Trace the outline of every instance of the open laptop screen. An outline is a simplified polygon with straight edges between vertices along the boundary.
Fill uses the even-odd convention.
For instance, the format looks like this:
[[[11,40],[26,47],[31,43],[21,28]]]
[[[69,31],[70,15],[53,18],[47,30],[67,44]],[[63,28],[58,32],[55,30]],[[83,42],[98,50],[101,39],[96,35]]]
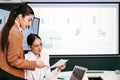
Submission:
[[[88,69],[80,66],[75,65],[74,69],[73,70],[72,74],[70,78],[70,80],[82,80],[83,77],[87,70]]]

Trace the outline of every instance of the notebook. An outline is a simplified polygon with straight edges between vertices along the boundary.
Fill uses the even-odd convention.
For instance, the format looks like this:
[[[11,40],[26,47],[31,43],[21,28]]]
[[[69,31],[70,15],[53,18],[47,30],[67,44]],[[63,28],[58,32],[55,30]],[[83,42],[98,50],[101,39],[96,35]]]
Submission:
[[[85,73],[86,73],[87,69],[87,68],[75,65],[72,72],[70,79],[71,80],[82,80]]]

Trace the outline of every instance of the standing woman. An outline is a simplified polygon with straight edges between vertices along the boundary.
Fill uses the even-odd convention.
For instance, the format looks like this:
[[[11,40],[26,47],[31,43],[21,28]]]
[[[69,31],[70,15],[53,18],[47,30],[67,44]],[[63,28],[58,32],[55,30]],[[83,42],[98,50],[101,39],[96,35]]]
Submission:
[[[2,27],[2,31],[0,33],[0,74],[1,78],[0,80],[25,80],[24,75],[24,69],[33,70],[35,70],[35,68],[41,68],[46,67],[43,62],[30,61],[25,59],[24,58],[24,54],[23,50],[22,45],[23,36],[21,32],[21,29],[25,30],[31,23],[34,17],[34,13],[32,9],[32,8],[25,4],[23,5],[22,5],[18,7],[12,9],[9,16],[7,21],[3,28]]]

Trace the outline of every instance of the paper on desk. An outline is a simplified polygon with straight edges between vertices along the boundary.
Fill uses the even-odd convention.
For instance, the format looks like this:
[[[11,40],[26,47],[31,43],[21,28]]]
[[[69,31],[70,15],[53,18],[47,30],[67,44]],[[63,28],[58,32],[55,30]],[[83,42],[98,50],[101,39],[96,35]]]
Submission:
[[[58,61],[49,68],[54,68],[60,66],[64,64],[69,60],[67,59],[61,59]]]

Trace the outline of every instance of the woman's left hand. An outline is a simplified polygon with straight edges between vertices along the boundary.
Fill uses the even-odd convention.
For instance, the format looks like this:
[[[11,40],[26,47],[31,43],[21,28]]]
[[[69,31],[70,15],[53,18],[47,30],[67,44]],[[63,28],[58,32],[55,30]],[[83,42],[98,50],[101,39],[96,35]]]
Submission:
[[[67,64],[63,64],[63,65],[57,67],[57,71],[61,71],[61,70],[65,69],[66,65]]]

